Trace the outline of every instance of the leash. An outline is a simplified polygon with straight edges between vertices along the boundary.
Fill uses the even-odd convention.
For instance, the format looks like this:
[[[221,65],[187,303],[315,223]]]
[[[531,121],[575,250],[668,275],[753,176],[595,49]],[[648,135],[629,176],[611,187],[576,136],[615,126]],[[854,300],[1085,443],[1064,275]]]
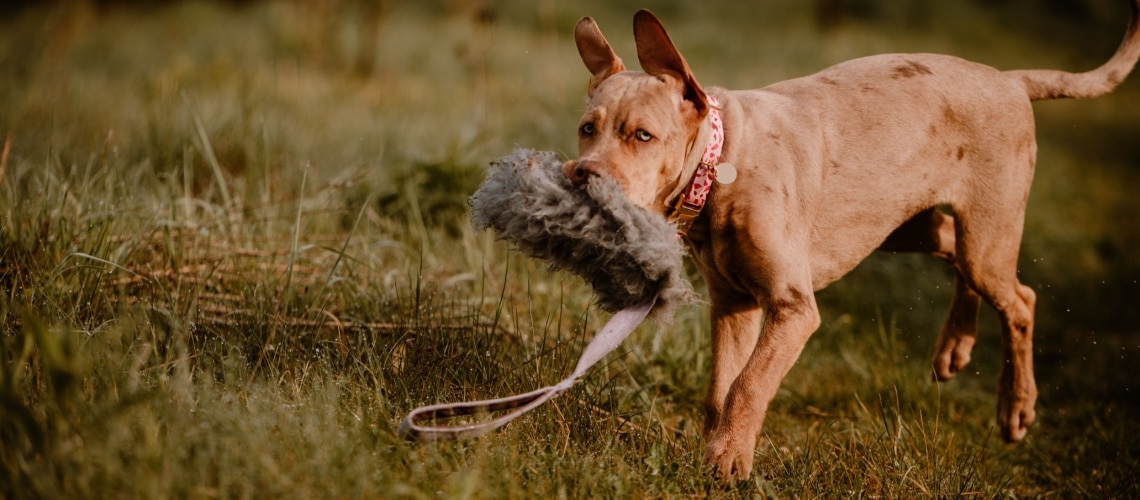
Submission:
[[[457,440],[477,437],[502,426],[570,388],[587,370],[612,351],[640,324],[652,309],[656,301],[656,297],[644,303],[624,309],[614,314],[585,348],[573,372],[557,384],[526,393],[502,398],[478,401],[430,405],[418,408],[409,413],[399,425],[397,434],[410,440]],[[418,422],[443,418],[503,411],[515,410],[490,421],[452,426],[425,426]]]

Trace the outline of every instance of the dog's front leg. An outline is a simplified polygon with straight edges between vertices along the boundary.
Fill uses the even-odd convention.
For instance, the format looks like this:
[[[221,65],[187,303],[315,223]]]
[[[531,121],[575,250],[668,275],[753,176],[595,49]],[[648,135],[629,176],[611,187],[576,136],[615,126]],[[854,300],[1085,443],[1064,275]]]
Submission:
[[[774,397],[781,381],[795,363],[809,337],[819,327],[820,319],[809,278],[805,283],[783,285],[772,288],[776,293],[769,294],[765,311],[766,317],[759,339],[739,374],[729,387],[723,408],[706,437],[706,460],[721,479],[745,479],[751,473],[757,438],[761,429],[768,406]],[[723,326],[754,326],[751,321],[734,322],[726,321]],[[714,336],[734,335],[727,332],[718,332]]]
[[[742,293],[726,292],[727,286],[722,284],[710,283],[709,288],[711,306],[710,311],[712,327],[712,353],[713,359],[710,385],[705,403],[706,409],[704,436],[708,440],[723,412],[726,399],[732,384],[737,379],[756,346],[761,324],[763,310],[752,295]]]

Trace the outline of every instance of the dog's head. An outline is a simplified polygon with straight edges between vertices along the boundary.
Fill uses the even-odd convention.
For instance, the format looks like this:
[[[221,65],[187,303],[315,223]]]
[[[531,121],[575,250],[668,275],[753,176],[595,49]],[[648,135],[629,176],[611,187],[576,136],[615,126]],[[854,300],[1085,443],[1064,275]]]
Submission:
[[[595,176],[609,176],[615,179],[634,204],[661,214],[680,184],[688,180],[681,179],[702,123],[708,112],[708,98],[657,18],[647,10],[640,10],[634,17],[634,33],[639,62],[644,72],[627,71],[591,17],[583,18],[575,28],[576,44],[583,61],[592,74],[587,91],[589,100],[578,126],[579,157],[563,164],[563,174],[576,185],[584,184]]]

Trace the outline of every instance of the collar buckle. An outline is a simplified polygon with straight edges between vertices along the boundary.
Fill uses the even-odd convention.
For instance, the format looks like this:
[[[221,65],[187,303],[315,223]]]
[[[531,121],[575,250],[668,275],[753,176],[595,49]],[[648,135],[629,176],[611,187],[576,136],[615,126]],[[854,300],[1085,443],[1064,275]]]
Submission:
[[[678,199],[677,203],[673,206],[669,218],[670,222],[675,223],[679,236],[685,234],[689,229],[696,218],[700,213],[702,207],[687,202],[686,194],[682,194]]]

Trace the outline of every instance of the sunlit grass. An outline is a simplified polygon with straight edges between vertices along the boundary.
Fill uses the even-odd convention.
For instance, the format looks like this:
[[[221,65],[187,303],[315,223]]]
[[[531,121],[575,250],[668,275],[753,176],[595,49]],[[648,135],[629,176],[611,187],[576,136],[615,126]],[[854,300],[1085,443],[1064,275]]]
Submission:
[[[682,309],[671,325],[645,325],[574,389],[493,435],[472,442],[415,444],[397,439],[394,428],[405,412],[421,404],[502,396],[554,383],[570,371],[581,348],[604,319],[581,280],[551,272],[469,227],[465,205],[487,162],[519,145],[571,154],[586,76],[568,34],[578,16],[595,15],[621,55],[635,65],[628,22],[637,5],[601,2],[569,5],[543,1],[509,3],[482,10],[451,2],[393,5],[259,3],[243,7],[194,2],[137,9],[38,6],[0,22],[0,140],[11,136],[10,154],[0,166],[0,494],[7,497],[397,497],[922,496],[1135,496],[1137,403],[1130,366],[1136,359],[1136,245],[1138,94],[1135,78],[1103,100],[1039,104],[1040,158],[1023,248],[1022,278],[1038,290],[1039,421],[1024,444],[1005,446],[997,439],[994,413],[999,351],[995,318],[987,311],[973,364],[952,383],[930,384],[929,358],[953,288],[949,269],[928,257],[879,255],[819,296],[824,323],[781,388],[768,416],[753,480],[731,486],[712,481],[702,466],[701,404],[709,370],[707,314],[700,306]],[[1078,23],[1061,16],[1019,15],[1030,2],[948,7],[909,1],[858,12],[829,30],[819,30],[808,3],[652,4],[704,82],[742,88],[798,76],[850,57],[895,50],[950,52],[1004,67],[1034,65],[1084,69],[1100,63],[1119,38],[1124,8],[1095,4]]]

